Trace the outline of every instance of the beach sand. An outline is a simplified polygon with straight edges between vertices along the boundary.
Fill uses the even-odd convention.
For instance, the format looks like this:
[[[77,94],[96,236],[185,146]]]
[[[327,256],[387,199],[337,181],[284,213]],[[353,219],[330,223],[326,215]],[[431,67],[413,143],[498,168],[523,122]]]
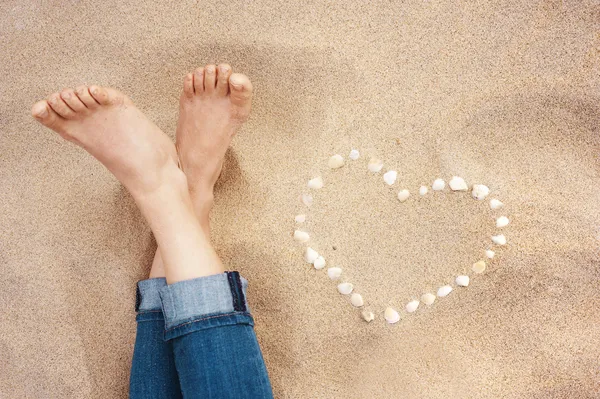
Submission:
[[[51,92],[83,83],[109,85],[123,91],[171,137],[176,126],[178,97],[184,73],[209,62],[226,62],[252,79],[256,93],[251,119],[234,141],[217,193],[213,218],[214,242],[228,269],[240,271],[250,282],[249,299],[276,398],[600,398],[600,177],[600,7],[597,1],[464,1],[276,2],[267,0],[218,2],[129,0],[51,2],[4,0],[0,6],[0,354],[0,398],[126,398],[135,329],[135,282],[147,276],[155,246],[151,233],[126,190],[89,154],[36,123],[29,115],[31,105]],[[307,212],[299,200],[309,178],[322,174],[326,185],[316,195],[305,226],[315,247],[353,283],[377,317],[368,325],[322,271],[316,271],[302,260],[303,246],[293,241],[294,215]],[[471,284],[389,326],[381,315],[387,305],[402,309],[409,300],[450,281],[481,258],[494,232],[493,217],[505,214],[512,222],[503,231],[509,240],[483,275],[472,276]],[[497,213],[466,195],[444,192],[418,199],[417,188],[440,176],[447,181],[454,175],[489,186],[506,207]],[[400,175],[392,189],[365,169],[371,155],[380,158]],[[340,170],[328,171],[327,158],[338,152],[346,157],[353,147],[363,155]],[[394,197],[399,188],[408,188],[414,195],[402,205]]]

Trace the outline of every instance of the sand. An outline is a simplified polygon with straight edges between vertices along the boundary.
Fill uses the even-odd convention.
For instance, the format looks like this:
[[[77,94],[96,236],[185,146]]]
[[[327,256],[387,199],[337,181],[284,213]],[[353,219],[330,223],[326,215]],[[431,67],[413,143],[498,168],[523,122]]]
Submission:
[[[201,64],[226,61],[251,77],[257,92],[252,118],[234,142],[218,192],[213,219],[215,245],[228,268],[240,270],[251,282],[249,298],[257,324],[256,328],[277,398],[600,398],[600,296],[600,135],[600,9],[597,1],[465,1],[277,2],[262,0],[249,2],[141,1],[61,2],[4,0],[0,6],[0,321],[0,398],[125,398],[134,336],[134,284],[148,272],[155,245],[151,233],[126,190],[88,154],[35,123],[29,116],[30,105],[53,91],[85,82],[112,85],[126,92],[171,137],[176,124],[178,95],[184,73]],[[505,229],[509,242],[485,273],[428,309],[420,309],[391,328],[382,321],[382,309],[389,304],[400,308],[411,299],[465,271],[481,256],[493,231],[493,214],[486,205],[450,192],[415,203],[398,204],[393,191],[403,185],[416,194],[419,185],[455,175],[491,186],[492,193],[507,204],[504,212],[512,221]],[[298,198],[309,178],[322,173],[327,185],[317,196],[306,225],[315,246],[340,267],[377,313],[377,319],[367,325],[321,270],[317,272],[302,262],[302,246],[292,240],[295,214],[303,210]],[[394,189],[365,172],[369,156],[378,156],[400,173]],[[352,147],[364,153],[355,165],[329,173],[326,158],[337,152],[347,155]]]

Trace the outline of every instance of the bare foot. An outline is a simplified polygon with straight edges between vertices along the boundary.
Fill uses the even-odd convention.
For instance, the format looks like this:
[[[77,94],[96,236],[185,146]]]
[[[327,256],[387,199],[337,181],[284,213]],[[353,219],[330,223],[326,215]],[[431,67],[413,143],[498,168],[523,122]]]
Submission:
[[[237,73],[233,74],[230,66],[225,63],[218,66],[209,65],[197,69],[184,78],[184,85],[180,100],[180,114],[177,128],[176,145],[181,168],[185,173],[189,183],[190,191],[201,225],[208,222],[208,213],[212,207],[213,187],[219,177],[225,154],[233,137],[248,118],[251,108],[252,86],[250,80],[244,75]]]

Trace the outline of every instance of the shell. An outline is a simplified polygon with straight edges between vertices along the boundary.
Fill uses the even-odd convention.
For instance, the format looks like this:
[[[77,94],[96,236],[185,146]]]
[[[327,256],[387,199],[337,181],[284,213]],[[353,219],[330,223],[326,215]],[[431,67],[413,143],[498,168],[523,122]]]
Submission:
[[[494,210],[502,208],[504,205],[502,202],[496,199],[491,199],[490,202],[490,208]]]
[[[383,167],[383,163],[381,160],[374,158],[373,158],[369,161],[368,166],[368,170],[373,173],[377,173],[380,172]]]
[[[409,198],[410,194],[410,192],[406,189],[402,189],[404,190],[399,191],[397,195],[397,197],[400,202],[404,202],[405,201]]]
[[[436,297],[434,294],[430,293],[426,293],[421,296],[421,302],[422,302],[427,305],[432,305],[435,301]]]
[[[480,274],[484,272],[486,268],[486,264],[485,261],[481,260],[473,264],[472,269],[475,273]]]
[[[496,221],[496,226],[497,228],[501,228],[507,226],[510,222],[510,220],[505,216],[500,216]]]
[[[490,259],[493,259],[495,255],[495,252],[492,250],[486,250],[485,253],[486,257]]]
[[[319,256],[318,252],[313,249],[309,247],[307,247],[305,251],[305,256],[304,254],[305,261],[311,264],[313,264]]]
[[[337,287],[339,293],[345,295],[349,295],[353,290],[353,284],[345,282],[346,283],[340,283]]]
[[[367,322],[372,322],[370,321],[374,320],[374,313],[368,310],[363,310],[361,314],[363,319]]]
[[[308,233],[299,230],[295,230],[293,236],[296,241],[303,243],[309,241],[310,237]]]
[[[341,168],[344,164],[344,159],[341,155],[337,154],[335,154],[329,158],[328,163],[329,168],[334,169]]]
[[[349,157],[351,160],[355,160],[359,159],[360,155],[359,151],[355,149],[354,149],[350,151]]]
[[[408,313],[412,313],[416,311],[420,303],[418,300],[413,300],[408,303],[405,308]]]
[[[353,293],[350,300],[352,305],[356,307],[361,307],[364,305],[364,301],[361,295],[357,293]]]
[[[313,197],[309,194],[302,194],[302,201],[305,206],[310,207],[313,203]]]
[[[338,267],[331,267],[327,269],[327,273],[330,279],[333,280],[337,280],[340,278],[342,273],[342,269]]]
[[[295,221],[298,223],[304,223],[306,219],[306,215],[304,214],[300,214],[295,216]]]
[[[507,242],[506,237],[502,234],[498,235],[496,235],[491,238],[494,243],[501,246],[505,245]]]
[[[445,297],[451,293],[453,289],[450,285],[446,285],[441,287],[440,287],[437,292],[437,296],[440,297]]]
[[[383,180],[384,180],[386,184],[390,185],[390,186],[394,184],[397,178],[398,173],[395,171],[392,170],[387,172],[383,175]]]
[[[456,191],[467,191],[468,187],[464,179],[460,177],[456,176],[453,176],[449,183],[451,190]]]
[[[426,195],[428,192],[428,187],[424,186],[421,186],[419,190],[419,194],[422,196]]]
[[[472,194],[473,198],[477,199],[478,200],[482,200],[486,198],[489,194],[490,190],[487,186],[479,184],[474,184],[473,187]]]
[[[456,281],[455,279],[457,285],[463,287],[467,287],[469,284],[470,280],[469,276],[465,275],[460,275],[456,277]]]
[[[435,191],[442,191],[445,187],[445,183],[443,179],[439,178],[434,181],[432,185],[432,189]]]
[[[308,187],[311,189],[321,189],[324,185],[323,179],[320,177],[316,177],[308,181]]]
[[[316,270],[320,270],[324,268],[326,264],[326,263],[325,259],[321,256],[320,256],[314,261],[313,265]]]
[[[390,307],[386,308],[386,309],[384,313],[384,317],[387,322],[391,324],[397,323],[400,319],[400,316],[398,312],[394,309]]]

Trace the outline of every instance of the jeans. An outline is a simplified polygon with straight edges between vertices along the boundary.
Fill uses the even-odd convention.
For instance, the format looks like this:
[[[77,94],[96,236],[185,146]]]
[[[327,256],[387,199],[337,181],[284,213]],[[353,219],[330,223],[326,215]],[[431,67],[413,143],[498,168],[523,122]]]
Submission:
[[[130,378],[130,399],[176,398],[245,398],[260,399],[273,397],[267,371],[253,327],[254,323],[246,302],[247,281],[236,272],[226,272],[221,274],[183,281],[168,285],[163,278],[144,280],[138,283],[136,307],[137,332]]]

